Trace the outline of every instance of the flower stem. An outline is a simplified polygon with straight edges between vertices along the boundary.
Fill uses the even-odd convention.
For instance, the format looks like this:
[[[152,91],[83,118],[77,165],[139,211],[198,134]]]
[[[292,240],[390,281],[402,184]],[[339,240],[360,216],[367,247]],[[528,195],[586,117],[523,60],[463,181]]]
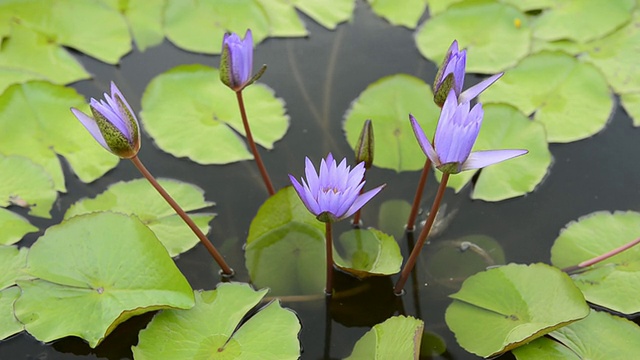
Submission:
[[[332,245],[332,230],[331,221],[325,222],[326,228],[326,259],[327,263],[326,270],[326,278],[325,295],[332,296],[333,283],[332,279],[333,275],[333,268]]]
[[[254,157],[256,163],[258,167],[268,192],[270,196],[275,194],[275,191],[269,176],[256,147],[250,128],[245,108],[242,93],[242,89],[236,92],[237,99],[246,136],[250,147]]]
[[[618,254],[640,243],[640,238],[639,238],[612,250],[608,252],[593,258],[582,262],[576,265],[562,269],[563,272],[569,273],[591,266],[605,260]]]
[[[423,192],[424,186],[425,186],[428,174],[431,167],[431,159],[427,158],[424,165],[414,198],[413,205],[406,226],[406,230],[412,232],[415,228],[415,222],[419,208],[419,206]]]
[[[416,244],[409,257],[394,288],[395,295],[398,295],[402,293],[405,284],[415,264],[423,246],[428,236],[434,222],[443,196],[445,191],[449,176],[449,173],[443,173],[442,178],[433,203],[427,221],[420,234]]]
[[[229,276],[233,276],[234,272],[225,261],[224,259],[214,246],[201,231],[193,221],[177,203],[157,181],[141,162],[137,156],[130,158],[130,159],[136,167],[151,184],[190,228],[195,234],[213,257],[222,270],[223,274]]]

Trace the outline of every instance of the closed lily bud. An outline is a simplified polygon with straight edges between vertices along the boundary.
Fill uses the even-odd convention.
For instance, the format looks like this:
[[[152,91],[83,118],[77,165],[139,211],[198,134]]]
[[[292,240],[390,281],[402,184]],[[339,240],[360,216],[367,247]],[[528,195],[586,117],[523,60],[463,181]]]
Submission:
[[[355,155],[356,163],[364,162],[364,168],[369,169],[372,165],[374,157],[374,139],[373,126],[371,120],[367,119],[364,123],[363,128],[361,132],[355,148]]]
[[[99,101],[93,98],[90,101],[90,109],[93,116],[90,116],[75,108],[70,109],[76,117],[85,127],[99,144],[103,146],[105,149],[121,158],[131,158],[137,155],[140,148],[140,136],[138,120],[128,103],[114,83],[112,81],[111,86],[111,94],[104,93],[104,100]]]
[[[437,72],[433,87],[434,97],[434,101],[438,106],[442,107],[451,89],[454,90],[456,97],[461,94],[465,76],[466,66],[466,50],[458,51],[458,44],[456,40],[454,40],[447,52],[441,66]]]
[[[251,30],[247,30],[243,40],[235,33],[228,33],[224,35],[220,67],[220,78],[222,82],[234,91],[240,91],[260,78],[266,69],[265,64],[256,75],[252,77],[253,59],[253,42]]]

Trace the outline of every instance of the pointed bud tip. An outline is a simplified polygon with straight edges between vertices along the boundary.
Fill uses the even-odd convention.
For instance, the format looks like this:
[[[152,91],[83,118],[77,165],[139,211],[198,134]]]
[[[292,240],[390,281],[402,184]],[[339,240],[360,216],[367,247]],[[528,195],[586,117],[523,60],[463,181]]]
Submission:
[[[361,132],[355,148],[355,155],[356,163],[364,162],[364,166],[367,170],[371,167],[374,159],[374,148],[375,148],[373,127],[371,119],[367,119],[364,123],[363,128]]]

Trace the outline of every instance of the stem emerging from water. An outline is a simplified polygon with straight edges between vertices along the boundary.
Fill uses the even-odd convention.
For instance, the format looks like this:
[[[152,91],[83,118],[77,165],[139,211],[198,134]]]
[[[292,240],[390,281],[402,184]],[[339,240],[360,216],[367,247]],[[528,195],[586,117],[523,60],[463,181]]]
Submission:
[[[332,243],[332,228],[331,223],[332,222],[328,221],[325,223],[326,227],[326,259],[327,263],[326,268],[326,278],[325,295],[332,296],[333,283],[332,279],[333,271]]]
[[[570,273],[591,266],[605,260],[618,254],[640,243],[640,238],[639,238],[612,250],[606,253],[593,258],[582,262],[576,265],[562,269],[563,272]]]
[[[416,191],[414,198],[413,205],[406,226],[406,230],[410,232],[414,231],[415,227],[415,222],[419,208],[419,206],[429,171],[431,167],[431,161],[427,156]]]
[[[264,183],[270,196],[275,194],[275,192],[269,176],[256,147],[250,128],[245,108],[242,93],[242,89],[236,92],[238,104],[240,111],[246,136],[250,147],[254,157],[256,163],[258,167]]]
[[[177,203],[156,180],[150,172],[149,172],[136,155],[130,159],[135,166],[159,193],[190,228],[213,257],[222,270],[223,274],[229,276],[233,276],[234,272],[225,261],[224,259],[214,246],[201,231],[193,221]]]
[[[398,295],[402,293],[405,284],[415,264],[423,246],[428,236],[434,222],[443,196],[445,191],[449,176],[449,173],[443,173],[442,178],[429,214],[427,221],[420,234],[416,244],[409,257],[394,288],[395,295]]]

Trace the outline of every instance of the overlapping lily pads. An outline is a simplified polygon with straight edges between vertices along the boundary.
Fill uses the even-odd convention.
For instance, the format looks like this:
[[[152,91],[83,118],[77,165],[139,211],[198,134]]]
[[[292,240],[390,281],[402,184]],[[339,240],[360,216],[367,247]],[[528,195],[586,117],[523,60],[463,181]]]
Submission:
[[[21,293],[20,289],[15,284],[18,279],[25,279],[29,277],[22,272],[25,266],[28,249],[24,248],[19,249],[14,246],[0,246],[0,341],[8,337],[24,330],[24,326],[18,321],[14,315],[14,303]]]
[[[152,46],[160,44],[164,38],[164,32],[162,24],[163,20],[163,12],[166,0],[129,0],[125,1],[115,0],[99,0],[122,14],[127,24],[133,38],[137,46],[138,50],[143,51]]]
[[[553,265],[562,268],[573,266],[612,250],[640,237],[640,213],[629,211],[612,213],[606,212],[596,212],[583,217],[576,222],[569,223],[556,240],[551,250],[551,261]],[[640,246],[634,246],[626,251],[592,266],[572,276],[575,284],[583,293],[587,301],[626,314],[640,313],[640,287],[630,285],[640,282]]]
[[[65,219],[82,214],[99,211],[112,211],[136,216],[156,234],[171,256],[175,256],[192,248],[198,243],[198,239],[184,222],[148,182],[146,179],[138,179],[126,182],[119,182],[112,185],[104,192],[92,199],[82,199],[71,206],[64,215]],[[159,179],[159,183],[178,203],[187,212],[213,206],[213,202],[204,201],[204,191],[194,185],[170,179]],[[190,216],[205,235],[210,229],[209,224],[215,215],[209,213],[190,214]]]
[[[154,359],[254,359],[275,360],[298,359],[300,355],[300,346],[297,336],[301,327],[296,315],[291,311],[282,308],[276,299],[253,314],[247,314],[256,307],[266,294],[267,290],[254,291],[248,284],[232,283],[221,283],[216,290],[195,292],[196,304],[191,310],[166,310],[155,316],[147,328],[140,333],[138,345],[132,348],[135,360]]]
[[[26,274],[36,278],[17,281],[23,293],[15,303],[15,315],[25,326],[26,330],[38,340],[47,342],[67,336],[78,336],[87,341],[91,347],[95,347],[120,323],[135,315],[150,311],[168,308],[188,309],[194,305],[193,291],[155,235],[139,219],[121,214],[103,212],[78,216],[51,227],[32,245],[27,258]]]
[[[11,245],[21,240],[24,235],[38,230],[38,228],[30,224],[28,220],[6,209],[0,208],[0,228],[3,230],[0,234],[0,245]]]
[[[520,265],[511,264],[482,272],[470,277],[464,282],[460,291],[450,296],[455,300],[446,310],[445,318],[449,327],[455,334],[460,345],[469,351],[483,357],[490,357],[512,349],[588,315],[589,309],[580,291],[566,274],[558,269],[545,264]]]
[[[253,158],[243,138],[237,134],[245,134],[235,94],[220,81],[218,69],[200,65],[183,65],[174,68],[154,78],[146,89],[142,99],[142,109],[141,116],[145,129],[161,149],[178,157],[187,157],[199,164],[223,164]],[[285,136],[289,118],[285,113],[284,102],[274,96],[273,90],[262,84],[254,84],[243,91],[247,113],[254,139],[258,144],[268,149],[272,149],[274,142]]]
[[[399,272],[403,259],[397,242],[394,237],[372,228],[370,229],[355,229],[341,234],[336,245],[342,247],[343,258],[338,251],[336,254],[334,260],[337,266],[343,270],[356,276],[362,278],[374,275],[391,275]]]
[[[396,316],[388,319],[382,323],[376,325],[357,341],[352,353],[344,360],[373,359],[377,360],[394,359],[418,359],[420,356],[420,347],[424,325],[422,320],[411,317],[400,316]]]
[[[28,208],[30,214],[39,217],[50,218],[50,211],[57,196],[57,192],[54,188],[54,184],[49,174],[39,165],[34,163],[27,158],[20,156],[4,156],[0,154],[0,173],[3,175],[0,179],[0,206],[5,207],[13,205]],[[14,233],[7,232],[5,235],[9,241],[15,242],[16,237],[19,233],[29,229],[23,225],[18,225],[19,229],[16,229]],[[17,221],[14,215],[13,221]],[[8,219],[5,221],[12,221]]]

